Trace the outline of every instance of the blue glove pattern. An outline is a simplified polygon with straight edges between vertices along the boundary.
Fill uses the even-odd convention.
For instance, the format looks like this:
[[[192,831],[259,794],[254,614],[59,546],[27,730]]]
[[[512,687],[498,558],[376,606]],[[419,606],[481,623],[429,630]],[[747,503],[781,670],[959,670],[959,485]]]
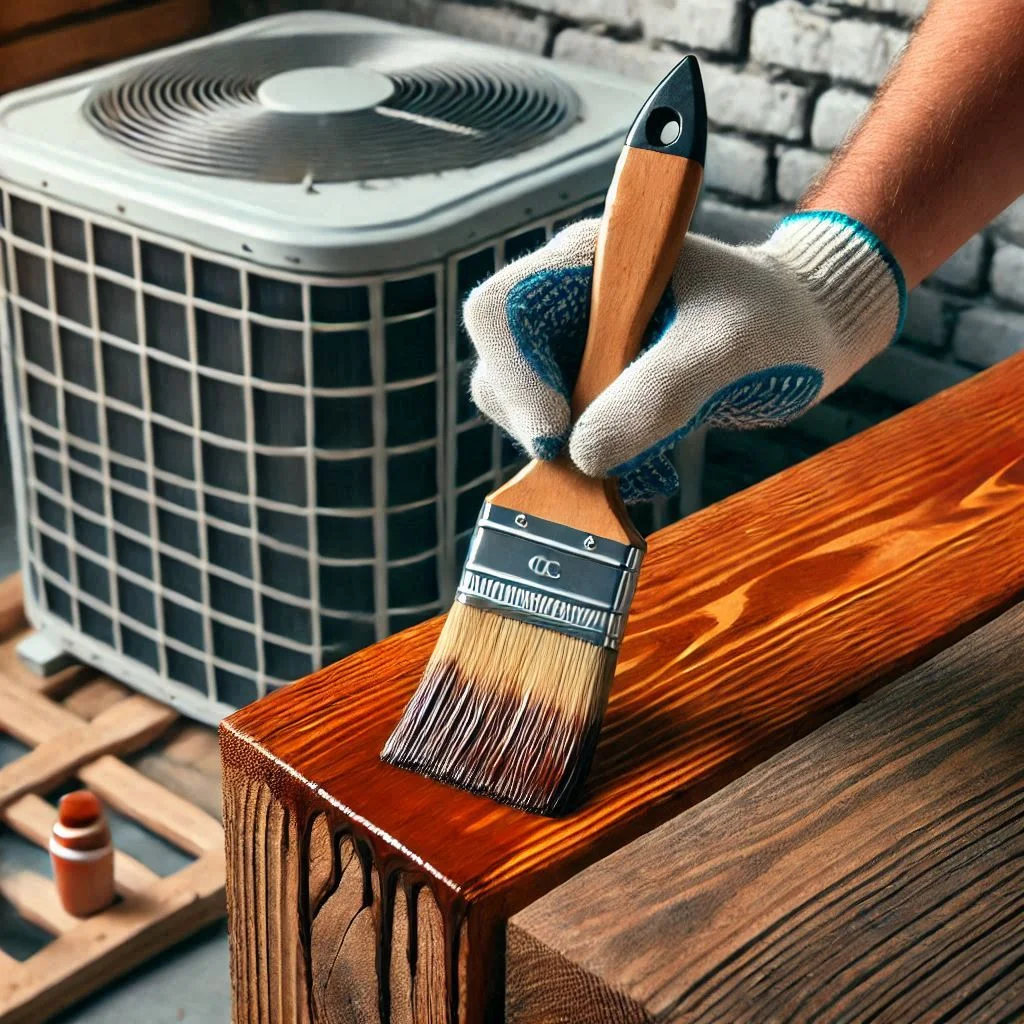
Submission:
[[[823,379],[822,372],[810,366],[782,365],[772,370],[759,371],[719,389],[683,427],[608,472],[619,479],[621,495],[628,504],[643,501],[658,495],[671,495],[679,486],[679,478],[669,453],[684,436],[702,425],[740,429],[782,424],[795,418],[817,399]],[[589,305],[593,266],[577,266],[538,271],[523,280],[509,291],[507,306],[508,325],[524,359],[541,381],[568,400],[579,370],[589,322]],[[642,352],[657,344],[676,318],[671,288],[663,296],[650,322]],[[568,434],[557,436],[541,435],[533,438],[533,450],[540,458],[553,459],[563,450]]]
[[[623,497],[631,502],[674,491],[680,482],[669,452],[679,440],[700,427],[747,429],[788,423],[840,386],[898,334],[906,302],[905,282],[897,262],[871,230],[840,212],[806,211],[784,218],[764,244],[735,246],[698,235],[687,236],[670,285],[652,320],[640,355],[571,423],[570,396],[586,338],[593,259],[600,223],[589,219],[571,224],[540,249],[505,267],[471,293],[464,308],[466,328],[480,357],[472,375],[472,396],[483,413],[501,426],[533,457],[551,459],[566,451],[577,467],[591,477],[618,476]]]

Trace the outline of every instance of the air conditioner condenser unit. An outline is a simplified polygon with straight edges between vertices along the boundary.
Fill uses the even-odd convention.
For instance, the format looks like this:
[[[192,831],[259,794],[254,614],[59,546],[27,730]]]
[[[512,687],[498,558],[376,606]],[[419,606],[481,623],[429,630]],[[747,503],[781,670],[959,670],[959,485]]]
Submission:
[[[474,412],[467,391],[470,350],[458,316],[465,292],[501,265],[541,243],[564,222],[599,208],[626,130],[647,90],[611,76],[355,15],[306,13],[269,18],[180,46],[13,94],[0,101],[0,218],[3,373],[28,618],[63,649],[195,717],[211,722],[263,693],[447,607],[481,500],[520,461],[517,451]],[[648,527],[675,516],[665,503],[645,513]]]

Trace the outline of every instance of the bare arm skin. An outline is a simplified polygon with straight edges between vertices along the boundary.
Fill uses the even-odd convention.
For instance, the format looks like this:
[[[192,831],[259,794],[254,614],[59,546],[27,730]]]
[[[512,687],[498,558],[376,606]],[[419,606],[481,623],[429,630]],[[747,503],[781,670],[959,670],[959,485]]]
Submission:
[[[885,242],[902,267],[908,288],[916,285],[1024,191],[1024,3],[1017,0],[933,0],[904,54],[882,85],[868,114],[798,206],[801,210],[835,209],[861,221]]]

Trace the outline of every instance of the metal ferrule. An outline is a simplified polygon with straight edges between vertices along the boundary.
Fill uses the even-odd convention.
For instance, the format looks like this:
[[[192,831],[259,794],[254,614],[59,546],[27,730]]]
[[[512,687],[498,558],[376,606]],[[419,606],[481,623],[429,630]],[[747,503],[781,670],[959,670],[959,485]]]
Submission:
[[[486,502],[478,519],[456,595],[457,601],[613,649],[618,649],[633,596],[644,550]]]

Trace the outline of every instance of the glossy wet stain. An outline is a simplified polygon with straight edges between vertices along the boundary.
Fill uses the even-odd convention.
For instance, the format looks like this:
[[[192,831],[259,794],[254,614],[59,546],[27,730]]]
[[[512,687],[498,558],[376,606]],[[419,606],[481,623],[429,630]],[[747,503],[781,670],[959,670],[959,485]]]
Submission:
[[[410,629],[235,714],[224,724],[224,762],[249,779],[266,781],[277,801],[307,822],[316,810],[328,811],[335,829],[349,828],[365,841],[385,895],[395,864],[432,888],[447,923],[450,986],[454,981],[456,921],[464,918],[471,928],[466,983],[475,989],[466,1020],[477,1021],[486,997],[482,975],[497,923],[588,864],[698,800],[848,704],[859,693],[906,670],[1005,608],[1024,592],[1024,422],[1019,414],[1024,354],[792,469],[655,535],[644,567],[583,806],[563,819],[542,819],[381,763],[378,754],[412,694],[438,636],[440,619]],[[386,958],[389,940],[382,934],[379,956]],[[473,949],[474,929],[484,941]]]

